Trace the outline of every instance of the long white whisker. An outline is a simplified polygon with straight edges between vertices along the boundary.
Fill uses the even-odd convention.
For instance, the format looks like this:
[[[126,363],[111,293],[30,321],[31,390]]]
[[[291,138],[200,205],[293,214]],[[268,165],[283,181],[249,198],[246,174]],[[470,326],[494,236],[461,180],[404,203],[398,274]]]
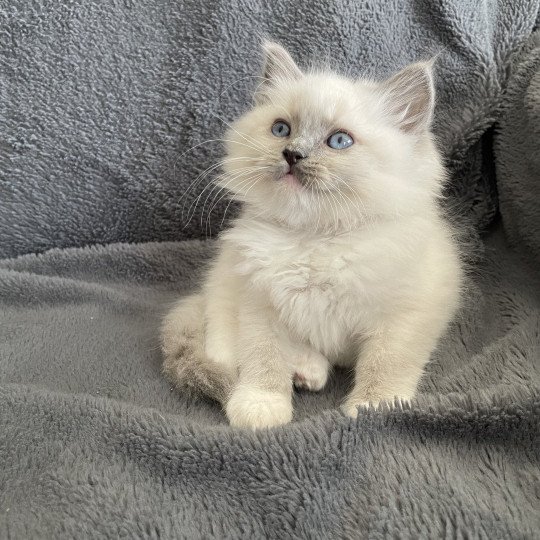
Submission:
[[[264,169],[271,168],[269,167],[261,167],[258,169],[262,172],[257,173],[257,170],[253,171],[253,173],[250,173],[250,177],[246,180],[250,181],[253,178],[258,178],[262,177],[264,171],[262,170]],[[213,204],[209,210],[209,214],[212,212],[215,207],[227,194],[226,192],[215,202]],[[238,189],[244,185],[245,180],[242,180],[240,184],[237,186],[237,190]],[[216,197],[222,192],[220,191]],[[226,186],[223,188],[226,189]],[[214,200],[215,201],[215,197]]]
[[[216,188],[220,188],[219,189],[218,193],[228,185],[232,182],[245,175],[251,174],[257,171],[260,167],[245,167],[230,177],[227,173],[224,173],[215,179],[226,178],[226,186],[219,185],[214,182],[214,185],[209,192],[204,202],[201,213],[201,230],[203,225],[202,221],[205,207],[210,197]],[[196,200],[199,200],[204,192],[204,189]]]
[[[203,189],[196,198],[191,204],[188,210],[187,214],[187,218],[186,225],[183,227],[187,226],[193,217],[197,206],[202,197],[206,190],[210,188],[210,193],[217,187],[216,182],[222,178],[226,178],[228,176],[227,173],[222,173],[216,177],[213,182],[209,182]],[[243,168],[242,170],[236,174],[239,176],[246,173]],[[232,179],[237,175],[234,175],[230,178]]]
[[[226,180],[225,184],[217,186],[215,187],[219,187],[218,191],[214,195],[212,201],[209,206],[208,215],[212,212],[215,207],[227,193],[227,189],[230,184],[240,179],[240,182],[237,187],[241,187],[246,180],[250,180],[253,174],[257,172],[257,170],[252,171],[246,171],[241,174],[238,174]],[[204,213],[204,209],[213,192],[213,189],[208,195],[203,205],[201,216],[201,228],[202,226],[202,216]],[[249,176],[247,178],[241,179],[244,174]],[[223,195],[220,197],[220,195],[223,191]],[[219,200],[215,201],[219,196]]]
[[[347,222],[349,235],[353,229],[353,224],[352,217],[350,214],[348,206],[347,201],[339,189],[338,191],[337,189],[336,193],[341,199],[344,202],[341,205],[342,208]]]
[[[329,203],[330,203],[332,210],[332,215],[334,218],[335,225],[335,229],[337,229],[339,224],[338,223],[338,213],[337,206],[334,205],[335,198],[332,193],[331,190],[325,190],[324,192]]]
[[[222,91],[218,97],[218,102],[225,93],[236,84],[242,81],[243,80],[251,78],[255,78],[262,79],[261,83],[259,84],[264,84],[264,82],[268,80],[268,79],[262,76],[252,75],[250,76],[245,76],[239,79],[234,81],[230,84]]]
[[[262,150],[257,148],[252,145],[238,141],[234,141],[230,139],[218,138],[213,139],[209,139],[201,142],[195,145],[181,154],[181,155],[177,157],[173,165],[173,178],[176,178],[176,166],[179,160],[192,150],[204,144],[208,144],[214,142],[227,142],[239,145],[244,146],[258,152]],[[269,152],[265,152],[265,153],[269,155]]]
[[[223,159],[211,165],[201,172],[191,183],[181,196],[178,201],[179,204],[183,199],[184,203],[182,207],[182,211],[185,205],[185,200],[187,196],[194,187],[205,179],[209,174],[219,167],[231,162],[236,161],[248,160],[250,158],[244,157],[238,157],[236,158],[229,158]]]
[[[264,161],[264,158],[250,158],[243,156],[244,157],[229,158],[221,160],[214,164],[210,166],[198,175],[196,179],[188,186],[187,190],[183,193],[178,202],[183,200],[182,211],[182,220],[184,213],[185,205],[187,196],[195,186],[199,184],[212,172],[217,168],[226,164],[238,161]]]
[[[212,113],[211,114],[226,125],[230,129],[236,133],[245,140],[245,141],[254,145],[263,153],[269,153],[268,149],[262,146],[262,145],[246,134],[240,131],[235,128],[225,120],[219,116]]]
[[[361,198],[358,198],[356,203],[350,199],[347,193],[342,190],[338,190],[341,196],[346,197],[353,206],[358,212],[359,217],[361,222],[366,222],[368,219],[368,215],[367,210]],[[344,182],[342,178],[330,172],[330,176],[342,182]],[[359,207],[358,204],[361,205],[362,208]]]
[[[214,209],[220,202],[223,198],[227,196],[227,191],[224,186],[216,195],[214,198],[214,201],[209,208],[208,213],[206,220],[205,230],[205,234],[208,238],[208,233],[212,234],[212,229],[210,225],[210,220],[212,213]],[[263,175],[263,173],[259,173],[254,176],[250,176],[240,181],[237,188],[242,188],[248,184],[250,185],[246,193],[250,190],[253,184],[259,180]],[[225,192],[221,195],[217,201],[215,200],[223,190]],[[220,223],[223,224],[224,216]],[[227,205],[228,210],[229,205]]]
[[[340,189],[335,190],[328,190],[331,194],[339,208],[343,211],[343,219],[346,219],[349,231],[353,230],[352,229],[352,223],[350,219],[349,213],[343,204],[344,202],[347,206],[347,202],[342,195]],[[339,199],[335,196],[340,196],[343,203]],[[339,178],[334,175],[330,175],[337,178]]]

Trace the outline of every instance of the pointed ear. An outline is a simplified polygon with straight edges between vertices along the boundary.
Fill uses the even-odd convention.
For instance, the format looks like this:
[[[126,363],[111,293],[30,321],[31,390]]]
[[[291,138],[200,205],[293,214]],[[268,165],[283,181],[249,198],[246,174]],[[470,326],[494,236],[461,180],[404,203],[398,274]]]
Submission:
[[[274,42],[264,41],[262,46],[264,54],[264,66],[262,75],[263,79],[257,88],[255,96],[258,101],[265,101],[268,90],[284,82],[297,80],[303,76],[301,71],[296,64],[288,52],[280,45]]]
[[[435,92],[432,73],[433,61],[413,63],[382,83],[386,108],[400,129],[405,132],[417,134],[428,130],[432,122],[435,99]]]

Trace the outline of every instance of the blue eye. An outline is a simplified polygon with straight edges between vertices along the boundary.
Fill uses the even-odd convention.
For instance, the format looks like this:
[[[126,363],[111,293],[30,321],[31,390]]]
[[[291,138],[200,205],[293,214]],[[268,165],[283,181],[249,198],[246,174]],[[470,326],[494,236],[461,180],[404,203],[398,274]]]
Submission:
[[[286,122],[279,120],[281,121],[276,121],[272,126],[271,130],[273,135],[277,137],[285,137],[289,135],[290,133],[290,127]]]
[[[328,138],[327,143],[331,148],[338,150],[344,149],[350,147],[354,142],[351,136],[344,132],[339,131],[333,134]]]

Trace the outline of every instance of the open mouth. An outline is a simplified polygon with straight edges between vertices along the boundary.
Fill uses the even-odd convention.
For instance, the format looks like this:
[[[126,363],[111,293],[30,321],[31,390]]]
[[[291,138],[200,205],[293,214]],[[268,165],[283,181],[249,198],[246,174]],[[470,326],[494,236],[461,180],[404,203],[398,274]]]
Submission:
[[[297,170],[293,170],[289,167],[279,178],[279,182],[282,182],[289,187],[298,191],[300,190],[306,193],[320,194],[331,191],[318,184],[313,182],[309,176],[302,172]]]
[[[275,178],[279,182],[298,191],[299,190],[317,191],[317,189],[313,183],[309,174],[301,167],[296,166],[298,165],[292,166],[286,164],[278,173]]]
[[[303,184],[295,174],[288,172],[290,173],[286,173],[283,177],[283,180],[289,185],[293,187],[298,188],[303,187]]]
[[[300,176],[298,175],[297,171],[293,171],[293,169],[289,166],[280,179],[289,185],[295,187],[302,187],[303,183]]]

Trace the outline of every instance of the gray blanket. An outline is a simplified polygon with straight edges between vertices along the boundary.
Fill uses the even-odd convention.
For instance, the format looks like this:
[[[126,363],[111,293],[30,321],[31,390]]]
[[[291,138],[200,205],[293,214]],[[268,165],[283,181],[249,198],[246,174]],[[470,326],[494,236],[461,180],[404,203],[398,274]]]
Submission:
[[[540,122],[540,36],[532,34],[539,2],[397,2],[271,3],[127,1],[115,2],[12,2],[0,10],[7,23],[0,26],[0,137],[0,323],[0,538],[364,538],[411,537],[540,538],[540,239],[538,133]],[[484,235],[475,241],[465,306],[436,351],[414,404],[404,409],[368,411],[354,421],[342,415],[337,408],[350,382],[348,373],[336,372],[325,392],[295,394],[295,421],[291,425],[256,434],[230,429],[216,403],[174,391],[161,375],[157,331],[160,317],[174,299],[195,287],[214,248],[213,240],[175,240],[203,235],[207,209],[197,206],[196,217],[183,232],[179,199],[193,179],[219,156],[219,146],[202,145],[184,156],[186,149],[223,132],[215,115],[228,119],[243,108],[259,61],[253,50],[262,30],[287,44],[301,60],[323,56],[336,58],[336,67],[382,74],[410,60],[442,50],[437,69],[439,96],[436,130],[452,173],[450,199]],[[216,232],[225,208],[221,205],[210,220]],[[207,178],[188,195],[188,205],[207,183]]]

